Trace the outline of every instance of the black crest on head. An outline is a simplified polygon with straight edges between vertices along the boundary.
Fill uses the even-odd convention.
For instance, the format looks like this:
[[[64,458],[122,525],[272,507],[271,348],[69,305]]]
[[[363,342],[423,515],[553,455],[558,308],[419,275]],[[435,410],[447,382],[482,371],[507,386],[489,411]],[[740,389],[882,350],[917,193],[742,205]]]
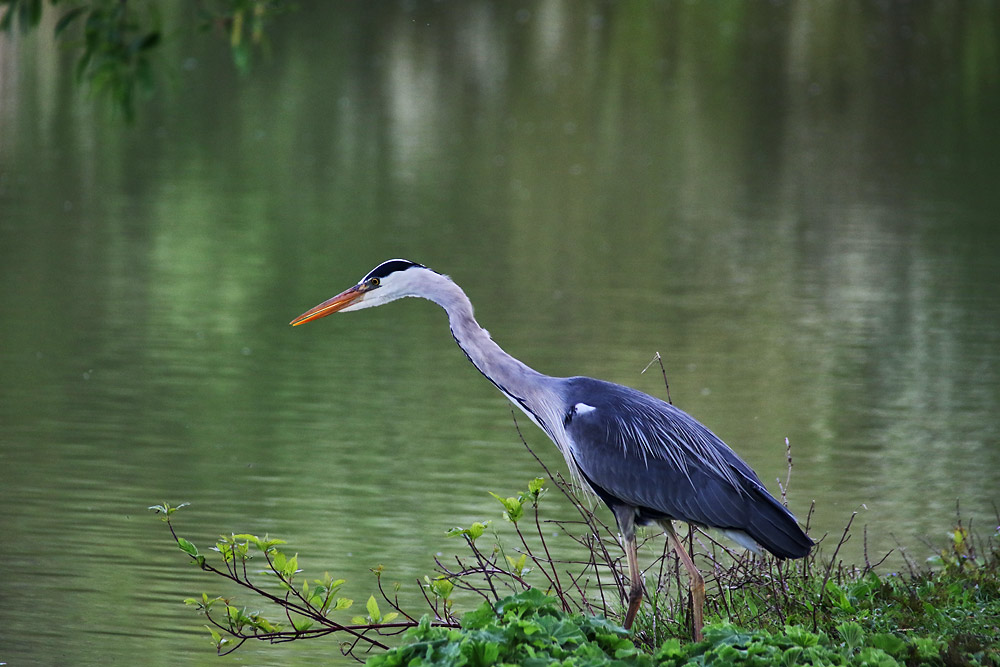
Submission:
[[[384,278],[390,274],[400,271],[403,271],[413,267],[427,268],[423,265],[403,259],[395,259],[385,261],[373,269],[360,282],[364,282],[371,278]]]

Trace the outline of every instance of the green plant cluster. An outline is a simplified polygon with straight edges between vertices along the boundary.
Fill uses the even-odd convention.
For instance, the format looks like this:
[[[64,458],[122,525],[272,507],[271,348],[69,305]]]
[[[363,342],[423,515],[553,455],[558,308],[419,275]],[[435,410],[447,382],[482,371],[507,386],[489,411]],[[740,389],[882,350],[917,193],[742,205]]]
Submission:
[[[782,583],[789,592],[787,599],[766,614],[758,614],[766,599],[779,597],[774,586],[748,586],[735,593],[724,593],[730,614],[721,613],[720,605],[706,618],[719,622],[739,619],[737,626],[759,628],[769,642],[804,627],[823,639],[816,646],[824,647],[827,635],[836,639],[839,646],[851,648],[856,656],[861,649],[878,649],[903,665],[1000,665],[1000,530],[979,543],[960,521],[945,547],[923,567],[912,566],[910,572],[877,573],[873,568],[851,568],[831,576],[832,560],[825,569],[809,564],[796,576],[788,576]],[[827,664],[813,660],[810,664]]]
[[[910,573],[879,574],[870,567],[833,570],[833,559],[824,569],[813,562],[796,565],[766,583],[740,587],[739,593],[720,592],[703,642],[691,643],[669,633],[683,630],[662,611],[650,608],[634,636],[599,617],[562,611],[558,600],[531,589],[483,606],[462,618],[461,630],[420,625],[404,638],[409,643],[370,661],[373,665],[435,665],[530,664],[675,666],[686,665],[951,665],[1000,667],[1000,531],[980,545],[960,522],[946,547],[930,561],[931,569],[911,567]],[[504,511],[516,518],[519,504],[508,498]],[[737,576],[736,568],[726,576]]]
[[[485,603],[463,617],[461,630],[432,626],[428,617],[404,635],[405,644],[368,660],[368,667],[434,666],[471,667],[498,665],[589,667],[679,667],[683,665],[703,665],[768,667],[774,665],[814,665],[884,667],[912,664],[961,664],[946,660],[936,642],[919,638],[911,640],[887,633],[866,633],[858,622],[846,622],[836,627],[834,637],[792,625],[777,633],[760,630],[748,632],[726,623],[706,626],[704,641],[684,644],[676,638],[667,641],[651,654],[641,651],[632,643],[629,632],[601,617],[561,611],[556,600],[533,588],[493,603]]]
[[[598,573],[596,551],[587,562],[552,561],[537,516],[538,500],[544,491],[540,480],[532,480],[527,491],[511,498],[495,495],[520,542],[518,558],[507,555],[498,536],[492,553],[477,546],[490,522],[454,529],[448,534],[464,538],[474,557],[452,573],[443,569],[434,577],[425,577],[421,588],[432,614],[418,620],[419,614],[403,610],[395,596],[382,589],[381,566],[374,569],[380,598],[389,610],[383,613],[374,594],[366,601],[367,616],[354,616],[349,623],[332,619],[331,612],[348,610],[352,601],[338,594],[345,581],[329,577],[308,581],[299,569],[299,560],[278,550],[284,541],[245,534],[222,537],[213,548],[217,568],[191,542],[175,533],[169,517],[179,508],[163,504],[150,508],[162,515],[179,547],[204,571],[221,576],[277,606],[292,627],[239,607],[230,598],[203,596],[187,601],[203,614],[218,652],[230,652],[247,640],[290,641],[335,634],[350,638],[341,649],[356,657],[355,646],[388,650],[368,660],[373,665],[561,664],[566,665],[911,665],[1000,667],[1000,529],[987,539],[977,539],[959,522],[946,545],[927,567],[911,564],[909,573],[878,573],[879,564],[845,568],[821,550],[798,562],[735,558],[730,562],[711,553],[698,555],[713,562],[704,641],[691,643],[683,619],[684,605],[656,588],[656,596],[642,611],[631,634],[614,623],[618,588],[610,588],[609,604],[588,604],[592,590],[571,574],[572,566]],[[475,593],[486,601],[459,620],[453,609],[453,592]],[[533,516],[540,542],[530,542],[518,526]],[[661,583],[677,579],[676,564],[668,564]],[[263,559],[263,569],[247,570],[250,559]],[[387,639],[405,631],[402,645],[388,651],[400,638]],[[555,566],[567,567],[560,578]]]
[[[60,13],[54,25],[54,35],[66,49],[76,54],[75,77],[78,84],[85,85],[97,96],[108,99],[128,122],[134,120],[136,99],[149,99],[155,91],[153,54],[165,35],[174,32],[163,28],[160,0],[47,0],[51,10]],[[213,0],[199,3],[199,28],[225,35],[228,39],[234,64],[241,74],[249,74],[253,49],[267,46],[265,26],[273,17],[292,8],[291,0]],[[10,31],[16,23],[22,32],[33,30],[41,23],[46,3],[42,0],[0,0],[0,31]]]
[[[728,624],[715,624],[706,627],[704,641],[683,646],[677,639],[666,642],[656,653],[656,664],[663,667],[679,667],[683,665],[743,665],[757,667],[767,667],[773,665],[839,665],[863,667],[891,667],[908,664],[916,646],[898,637],[887,634],[866,634],[858,623],[848,622],[836,628],[836,639],[824,633],[814,633],[800,626],[787,626],[784,630],[772,633],[764,630],[748,632]],[[923,662],[918,657],[917,664]]]
[[[541,667],[550,665],[581,666],[621,664],[652,664],[638,662],[643,656],[630,640],[628,631],[602,617],[562,612],[555,598],[546,595],[537,589],[529,589],[492,603],[487,602],[463,616],[461,630],[431,626],[429,617],[424,617],[418,626],[407,631],[404,637],[405,644],[368,660],[368,667],[395,667],[404,665],[479,666],[511,664],[529,667]]]
[[[54,34],[62,43],[78,52],[75,70],[76,82],[88,84],[92,92],[108,97],[128,121],[133,120],[136,97],[149,98],[154,89],[152,52],[162,39],[161,21],[157,5],[148,3],[130,4],[124,1],[96,0],[89,2],[64,2],[49,0],[53,8],[65,8],[54,27]],[[16,16],[22,31],[37,27],[43,12],[42,0],[7,0],[8,9],[0,22],[0,29],[9,30]]]
[[[824,631],[852,645],[862,646],[855,637],[861,633],[890,655],[909,664],[1000,665],[1000,578],[996,551],[988,559],[981,559],[981,565],[970,567],[971,560],[958,567],[900,573],[853,572],[824,582],[822,572],[785,581],[792,590],[789,601],[780,605],[780,616],[772,610],[765,614],[760,613],[765,598],[774,596],[772,586],[748,586],[737,593],[727,592],[727,607],[733,615],[715,612],[707,615],[707,620],[734,621],[738,626],[758,628],[776,638],[792,626]],[[648,617],[642,621],[647,628],[651,623]],[[654,636],[653,645],[664,640]]]
[[[354,600],[338,595],[345,582],[325,572],[322,578],[309,580],[302,573],[297,555],[289,556],[278,549],[284,540],[245,534],[222,535],[210,551],[216,554],[210,559],[192,542],[174,532],[170,517],[188,503],[174,506],[164,503],[148,508],[161,515],[180,549],[202,570],[224,578],[276,606],[288,623],[236,604],[232,598],[206,594],[185,600],[186,604],[195,608],[208,622],[206,627],[219,654],[233,652],[248,639],[280,642],[338,633],[353,636],[355,641],[386,649],[385,644],[366,636],[368,632],[393,624],[399,613],[395,611],[384,613],[373,595],[366,602],[367,615],[353,616],[350,626],[334,619],[334,614],[351,609]],[[257,558],[260,567],[250,565]]]
[[[958,571],[920,572],[911,576],[889,575],[880,577],[874,571],[852,582],[838,585],[828,581],[825,591],[829,612],[823,627],[845,627],[844,619],[856,619],[868,631],[879,637],[905,637],[910,659],[927,659],[940,657],[946,664],[1000,664],[1000,593],[995,575],[989,582],[982,581],[982,572],[971,570]]]

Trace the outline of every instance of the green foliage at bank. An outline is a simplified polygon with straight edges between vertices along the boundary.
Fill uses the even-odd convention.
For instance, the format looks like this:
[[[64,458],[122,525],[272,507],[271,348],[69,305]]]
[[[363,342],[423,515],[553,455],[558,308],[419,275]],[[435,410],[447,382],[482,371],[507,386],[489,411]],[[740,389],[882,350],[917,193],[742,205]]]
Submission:
[[[830,637],[837,646],[852,648],[854,656],[860,656],[865,648],[879,649],[901,664],[956,665],[1000,665],[1000,528],[985,541],[979,541],[959,522],[945,547],[924,566],[911,564],[908,572],[879,572],[878,567],[850,568],[832,576],[832,559],[816,554],[796,576],[790,576],[778,585],[745,586],[715,595],[715,614],[706,614],[706,622],[733,623],[743,628],[756,628],[753,639],[775,647],[803,632],[819,637],[817,647],[826,646]],[[811,658],[807,661],[781,664],[843,664]],[[642,620],[647,628],[651,625],[649,616]],[[896,664],[863,662],[849,664]],[[726,578],[719,585],[725,591]],[[784,591],[784,600],[775,601]],[[761,611],[770,601],[770,610]],[[769,651],[769,660],[777,657]],[[654,647],[662,637],[653,640]]]
[[[346,615],[353,602],[340,594],[345,582],[326,574],[320,579],[307,580],[298,557],[281,551],[284,540],[242,534],[221,538],[211,551],[217,553],[218,566],[174,530],[170,517],[180,508],[162,504],[151,508],[162,515],[179,547],[201,570],[224,578],[281,609],[284,619],[266,616],[227,597],[203,596],[187,600],[204,616],[218,653],[231,652],[248,640],[281,642],[335,635],[350,638],[341,649],[357,658],[360,646],[373,667],[405,665],[491,665],[496,664],[590,666],[771,665],[857,665],[1000,666],[1000,528],[984,540],[978,539],[959,521],[946,546],[924,566],[910,565],[910,572],[879,573],[876,566],[833,568],[836,557],[815,553],[801,562],[735,561],[728,570],[715,571],[702,642],[690,642],[683,609],[664,600],[643,607],[632,633],[612,621],[620,610],[589,606],[587,592],[558,578],[555,569],[530,575],[526,557],[541,571],[545,565],[517,524],[534,513],[545,490],[540,480],[533,480],[527,491],[510,498],[497,496],[525,551],[520,558],[511,558],[498,540],[492,554],[476,543],[485,536],[485,523],[450,531],[472,550],[476,566],[425,578],[423,589],[431,613],[406,611],[383,586],[381,567],[374,569],[384,610],[374,595],[367,596],[366,615]],[[453,594],[458,587],[487,599],[477,609],[458,617]],[[502,588],[505,578],[517,585]]]
[[[461,630],[432,626],[427,617],[404,635],[404,645],[367,660],[368,667],[400,667],[407,665],[483,667],[504,664],[528,666],[563,665],[567,667],[637,666],[679,667],[683,665],[753,666],[790,665],[839,665],[885,667],[900,665],[1000,665],[996,623],[1000,606],[997,596],[975,604],[984,617],[977,621],[966,616],[973,610],[963,604],[970,597],[965,589],[953,597],[955,583],[950,576],[935,582],[932,576],[917,589],[938,588],[931,597],[942,595],[949,599],[944,609],[933,608],[929,600],[923,601],[931,623],[924,622],[919,630],[882,632],[849,620],[827,629],[814,632],[801,626],[787,626],[779,631],[745,630],[723,621],[706,626],[704,641],[686,644],[676,637],[668,640],[651,653],[637,648],[628,631],[601,617],[563,612],[555,599],[533,588],[491,604],[487,602],[463,617]],[[888,619],[903,620],[909,613],[897,614],[898,586],[886,584],[893,592],[878,608]],[[938,627],[937,620],[948,614],[968,618],[971,625],[960,631],[949,623]],[[978,630],[991,633],[973,640]],[[982,619],[991,616],[993,628]]]

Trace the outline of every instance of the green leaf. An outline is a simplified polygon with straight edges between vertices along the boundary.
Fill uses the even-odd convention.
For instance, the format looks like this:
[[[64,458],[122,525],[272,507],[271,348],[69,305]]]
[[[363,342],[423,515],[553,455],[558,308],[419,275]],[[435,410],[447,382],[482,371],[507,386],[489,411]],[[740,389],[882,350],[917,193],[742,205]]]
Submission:
[[[346,598],[338,598],[335,603],[334,610],[345,610],[349,608],[353,605],[353,600]]]
[[[467,630],[478,630],[497,620],[497,612],[489,602],[484,602],[476,609],[467,613],[462,617],[461,622],[462,627]]]
[[[186,539],[182,537],[177,537],[177,543],[180,549],[195,559],[199,555],[197,547],[192,543]]]
[[[804,649],[798,646],[787,648],[782,655],[782,666],[791,667],[800,664],[800,659],[803,653]]]
[[[439,576],[430,582],[430,587],[435,596],[445,599],[449,598],[454,588],[454,584],[450,580],[443,576]]]
[[[282,574],[286,580],[291,580],[298,571],[297,554],[286,561],[281,571]]]
[[[370,618],[376,623],[380,622],[381,616],[378,604],[373,595],[367,600],[366,607]]]
[[[523,553],[517,560],[510,556],[505,556],[514,573],[520,576],[524,576],[529,570],[526,566],[527,553]]]
[[[273,550],[275,546],[288,543],[284,540],[275,538],[271,538],[267,535],[265,535],[258,545],[259,548],[266,552],[269,552]]]
[[[469,527],[468,532],[470,538],[473,542],[481,536],[489,523],[488,521],[485,523],[479,522],[475,522]]]
[[[907,643],[902,639],[894,635],[886,633],[879,633],[872,636],[869,643],[874,647],[881,650],[890,655],[896,657],[903,657],[907,651]]]
[[[500,650],[499,644],[496,642],[485,642],[482,646],[480,658],[481,658],[480,664],[489,665],[495,664],[499,656]]]
[[[819,644],[819,636],[799,626],[785,626],[785,632],[787,637],[797,646],[806,647],[815,646]]]
[[[278,625],[273,623],[268,619],[256,613],[250,616],[250,620],[253,626],[254,627],[268,633],[276,632],[280,629]]]
[[[860,648],[864,643],[864,633],[862,628],[857,622],[845,622],[836,627],[837,632],[843,640],[845,644],[852,652]]]
[[[825,590],[830,599],[833,604],[843,611],[850,613],[855,611],[845,591],[836,583],[832,580],[828,580],[826,584]]]
[[[159,514],[165,514],[164,521],[170,515],[178,510],[191,505],[187,502],[184,502],[174,507],[167,503],[150,506],[147,509]]]
[[[758,606],[756,602],[755,597],[751,594],[752,595],[747,595],[744,599],[751,616],[752,617],[756,617],[758,614]]]
[[[502,504],[505,510],[504,514],[505,518],[515,524],[522,517],[524,512],[523,506],[520,500],[512,497],[504,498],[495,493],[491,492],[489,493]]]
[[[455,527],[446,532],[447,536],[452,537],[464,535],[469,537],[470,540],[474,542],[480,537],[481,537],[486,527],[490,522],[488,521],[484,523],[480,522],[475,522],[468,528]]]
[[[656,661],[660,662],[675,658],[681,658],[687,653],[681,646],[680,640],[676,638],[670,638],[663,643],[655,654]]]
[[[913,642],[917,649],[918,655],[929,663],[932,659],[938,658],[944,646],[940,645],[938,641],[932,638],[922,637],[915,637]]]
[[[494,608],[497,614],[504,615],[513,612],[520,616],[544,609],[551,609],[555,611],[557,602],[555,598],[547,595],[538,588],[530,588],[524,591],[500,600],[495,603]]]
[[[287,557],[281,552],[275,551],[272,556],[271,561],[271,567],[273,571],[280,574],[284,572],[287,561]]]
[[[866,647],[859,652],[856,659],[856,664],[875,667],[898,667],[899,663],[880,649],[870,647]]]
[[[57,22],[54,29],[54,35],[59,36],[74,20],[87,11],[86,6],[81,6],[73,9],[64,14]]]
[[[252,544],[262,551],[264,550],[260,538],[251,534],[234,534],[230,537],[234,541],[242,541],[249,544]]]

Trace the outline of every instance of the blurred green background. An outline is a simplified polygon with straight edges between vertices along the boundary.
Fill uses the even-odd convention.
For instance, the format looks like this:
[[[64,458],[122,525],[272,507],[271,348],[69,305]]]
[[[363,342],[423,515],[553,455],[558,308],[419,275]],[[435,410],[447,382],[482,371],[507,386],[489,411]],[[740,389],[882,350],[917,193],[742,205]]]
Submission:
[[[481,322],[505,349],[543,373],[601,377],[664,396],[660,373],[640,373],[658,351],[664,359],[674,403],[698,417],[746,458],[774,492],[785,473],[785,437],[792,445],[791,507],[802,519],[815,499],[812,534],[835,542],[853,511],[861,512],[844,558],[863,559],[862,525],[872,556],[900,547],[921,563],[950,529],[956,510],[991,532],[1000,479],[1000,9],[990,2],[540,2],[300,2],[298,10],[275,17],[248,76],[237,74],[226,40],[190,30],[197,2],[162,5],[164,39],[154,52],[156,91],[129,126],[73,84],[73,54],[53,40],[51,12],[36,32],[0,34],[0,561],[0,661],[16,664],[307,664],[340,656],[335,641],[247,647],[220,661],[198,617],[180,602],[191,594],[232,593],[193,570],[146,507],[161,501],[194,503],[177,517],[181,532],[204,548],[221,532],[266,532],[286,538],[309,572],[347,577],[344,593],[362,604],[375,585],[368,568],[381,564],[412,600],[435,555],[460,551],[444,530],[475,520],[503,521],[489,490],[509,496],[539,471],[517,438],[508,404],[455,347],[440,309],[416,299],[291,329],[288,320],[351,284],[384,258],[403,256],[449,274],[469,293]],[[527,441],[558,470],[561,458],[544,436],[522,418]],[[570,512],[553,496],[551,517]]]

